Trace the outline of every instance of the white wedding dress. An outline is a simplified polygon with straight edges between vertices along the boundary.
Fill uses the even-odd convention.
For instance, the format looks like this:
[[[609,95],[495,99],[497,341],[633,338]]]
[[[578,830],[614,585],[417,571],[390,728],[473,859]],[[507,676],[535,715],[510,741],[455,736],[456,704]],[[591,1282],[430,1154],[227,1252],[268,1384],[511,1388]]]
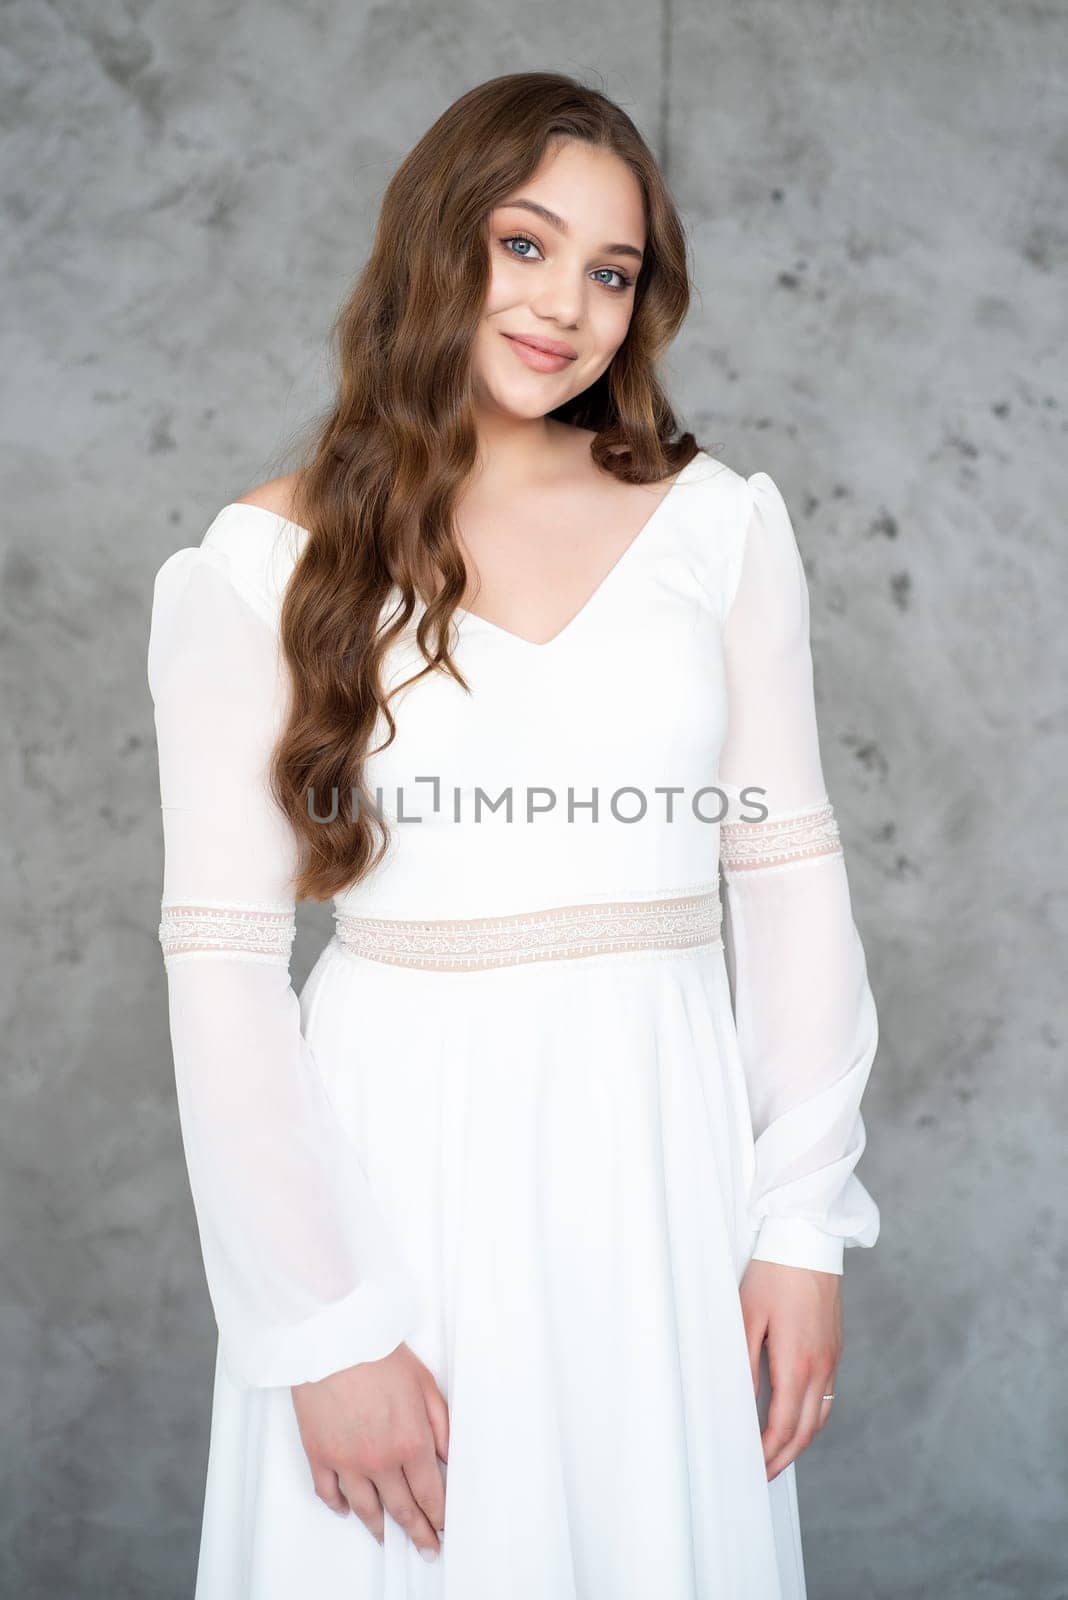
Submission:
[[[804,569],[783,497],[764,472],[747,479],[702,450],[683,471],[584,607],[548,644],[534,644],[466,610],[456,613],[456,661],[471,690],[436,672],[393,699],[398,735],[365,769],[392,834],[388,858],[335,902],[336,931],[298,997],[289,980],[296,839],[266,788],[267,759],[286,714],[288,684],[277,634],[283,590],[308,533],[247,502],[224,506],[196,547],[177,550],[156,575],[148,666],[158,737],[165,857],[161,927],[181,1128],[219,1340],[196,1600],[802,1600],[805,1590],[793,1465],[768,1484],[759,1437],[768,1399],[766,1355],[758,1398],[750,1374],[737,1286],[750,1257],[840,1273],[844,1246],[875,1244],[879,1210],[853,1171],[866,1141],[859,1105],[877,1045],[877,1021],[817,740]],[[386,1354],[403,1340],[429,1366],[450,1408],[442,1555],[428,1565],[388,1513],[382,1547],[354,1514],[342,1519],[315,1496],[289,1387]],[[412,638],[420,609],[387,659],[386,682],[396,684],[424,665]]]

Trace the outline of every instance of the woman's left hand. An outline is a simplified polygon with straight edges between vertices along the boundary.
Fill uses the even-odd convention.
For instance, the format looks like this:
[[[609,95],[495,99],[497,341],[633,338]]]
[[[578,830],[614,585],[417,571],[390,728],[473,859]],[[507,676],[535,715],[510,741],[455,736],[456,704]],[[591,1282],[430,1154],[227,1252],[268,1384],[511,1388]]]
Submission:
[[[761,1348],[766,1339],[772,1389],[767,1424],[761,1436],[769,1481],[797,1458],[829,1420],[832,1404],[821,1397],[832,1393],[843,1346],[841,1275],[751,1259],[739,1287],[755,1393],[759,1390]]]

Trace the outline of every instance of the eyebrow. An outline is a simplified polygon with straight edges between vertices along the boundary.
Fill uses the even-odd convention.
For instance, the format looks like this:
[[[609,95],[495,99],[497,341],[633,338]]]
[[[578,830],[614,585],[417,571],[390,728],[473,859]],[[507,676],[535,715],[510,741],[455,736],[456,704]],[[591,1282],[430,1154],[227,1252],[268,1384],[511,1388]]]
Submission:
[[[501,203],[505,206],[528,210],[541,218],[566,235],[570,231],[566,221],[544,206],[530,199],[520,198]],[[629,242],[607,243],[601,248],[604,252],[631,257],[641,264],[644,254]]]

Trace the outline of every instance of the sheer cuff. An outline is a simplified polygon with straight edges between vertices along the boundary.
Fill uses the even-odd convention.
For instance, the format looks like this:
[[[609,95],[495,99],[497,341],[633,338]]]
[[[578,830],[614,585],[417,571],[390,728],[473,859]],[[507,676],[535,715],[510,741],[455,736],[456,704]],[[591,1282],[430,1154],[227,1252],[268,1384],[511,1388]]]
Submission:
[[[765,1218],[760,1228],[752,1258],[787,1265],[838,1274],[843,1274],[844,1244],[843,1236],[831,1234],[802,1219],[771,1216]]]
[[[244,1336],[236,1346],[220,1328],[220,1352],[232,1379],[238,1387],[290,1387],[314,1381],[357,1364],[379,1360],[391,1354],[412,1332],[421,1311],[412,1282],[399,1276],[394,1281],[363,1284],[345,1298],[322,1309],[306,1321],[288,1329],[268,1328]]]

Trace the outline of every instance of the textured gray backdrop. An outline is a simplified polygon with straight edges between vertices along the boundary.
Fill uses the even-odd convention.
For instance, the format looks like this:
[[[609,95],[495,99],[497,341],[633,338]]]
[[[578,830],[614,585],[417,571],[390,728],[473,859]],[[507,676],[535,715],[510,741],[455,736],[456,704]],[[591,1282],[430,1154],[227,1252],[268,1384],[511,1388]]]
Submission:
[[[4,643],[8,667],[6,1063],[2,1078],[2,1593],[22,1599],[192,1595],[215,1343],[180,1147],[156,929],[161,859],[153,732],[144,669],[151,577],[168,552],[196,541],[221,505],[285,466],[295,434],[325,397],[325,329],[368,245],[381,191],[398,160],[449,101],[481,79],[530,66],[575,72],[624,102],[659,153],[688,225],[699,295],[666,369],[686,423],[741,472],[771,471],[791,505],[810,576],[824,755],[883,1029],[866,1108],[870,1142],[860,1170],[884,1211],[880,1245],[846,1255],[846,1352],[833,1421],[798,1466],[811,1600],[1053,1600],[1066,1594],[1063,1334],[1054,1336],[1065,1285],[1062,1048],[1054,942],[1066,900],[1053,828],[1067,763],[1057,670],[1066,603],[1064,562],[1068,9],[1024,0],[730,0],[602,7],[262,0],[9,3],[3,64]],[[304,910],[296,979],[301,981],[329,924],[324,907]]]

